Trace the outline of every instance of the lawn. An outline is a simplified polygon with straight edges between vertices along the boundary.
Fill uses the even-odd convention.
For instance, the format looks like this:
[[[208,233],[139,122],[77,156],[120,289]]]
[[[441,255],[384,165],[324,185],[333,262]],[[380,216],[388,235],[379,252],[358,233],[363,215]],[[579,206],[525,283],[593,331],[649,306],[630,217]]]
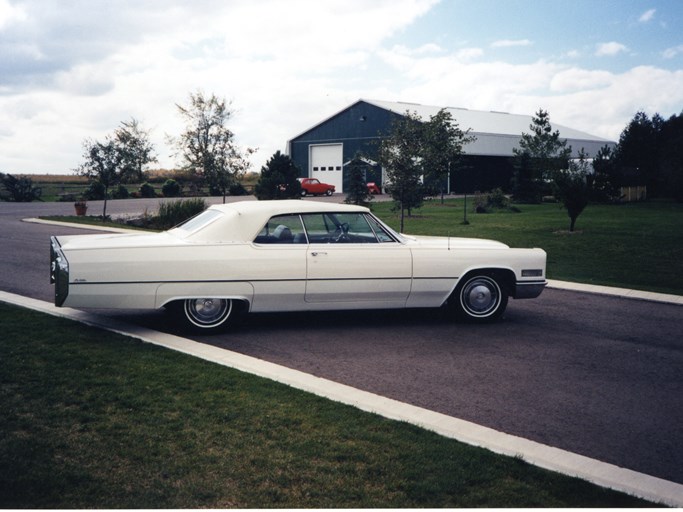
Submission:
[[[519,213],[507,212],[476,214],[469,208],[467,215],[468,225],[463,224],[463,200],[447,200],[443,206],[438,199],[428,202],[410,218],[406,218],[404,232],[414,234],[472,237],[497,239],[514,247],[541,247],[548,253],[547,276],[554,279],[637,289],[683,295],[683,203],[659,202],[628,203],[616,205],[589,205],[578,219],[575,233],[568,233],[569,219],[565,211],[558,204],[518,205]],[[399,229],[399,216],[391,210],[391,203],[377,203],[372,205],[373,211],[394,228]]]
[[[0,361],[0,508],[205,508],[552,507],[612,507],[653,506],[646,502],[531,466],[518,458],[503,457],[440,436],[408,424],[392,421],[263,379],[119,335],[0,303]]]

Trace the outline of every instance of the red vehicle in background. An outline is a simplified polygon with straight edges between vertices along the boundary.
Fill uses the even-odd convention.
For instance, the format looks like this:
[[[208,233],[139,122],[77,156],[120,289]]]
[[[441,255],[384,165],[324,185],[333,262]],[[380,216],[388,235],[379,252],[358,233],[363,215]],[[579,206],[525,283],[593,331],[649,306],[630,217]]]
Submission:
[[[367,185],[368,192],[373,195],[377,195],[381,194],[381,190],[375,182],[368,182]]]
[[[320,195],[324,194],[330,197],[335,191],[335,187],[336,186],[320,182],[318,179],[312,178],[299,178],[301,185],[301,196],[312,195]]]

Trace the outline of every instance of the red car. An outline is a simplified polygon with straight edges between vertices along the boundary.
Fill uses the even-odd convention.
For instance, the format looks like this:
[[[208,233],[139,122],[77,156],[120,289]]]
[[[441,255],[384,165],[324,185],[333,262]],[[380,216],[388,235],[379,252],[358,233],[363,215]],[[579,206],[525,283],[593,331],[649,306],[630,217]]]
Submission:
[[[335,191],[335,187],[336,186],[320,182],[318,179],[312,178],[299,178],[301,185],[301,196],[312,195],[320,195],[324,194],[330,197]]]
[[[368,192],[373,195],[377,195],[381,194],[381,190],[375,182],[368,182],[367,185]]]

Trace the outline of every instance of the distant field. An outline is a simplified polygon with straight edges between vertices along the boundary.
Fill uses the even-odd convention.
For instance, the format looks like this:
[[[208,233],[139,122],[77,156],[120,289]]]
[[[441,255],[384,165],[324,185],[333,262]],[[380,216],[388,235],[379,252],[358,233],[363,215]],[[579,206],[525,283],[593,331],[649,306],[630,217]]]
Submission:
[[[66,183],[81,184],[85,185],[89,181],[85,177],[74,174],[70,175],[62,175],[40,174],[34,174],[32,175],[26,175],[26,177],[30,178],[35,185],[39,186],[43,184],[55,184]]]
[[[59,201],[71,201],[78,198],[85,192],[88,187],[88,178],[74,174],[62,175],[40,174],[34,174],[25,176],[32,179],[34,187],[41,188],[42,192],[41,199],[48,202]],[[164,182],[168,179],[177,176],[177,171],[161,169],[147,172],[148,182],[154,187],[157,194],[161,196],[161,188]],[[252,190],[254,185],[258,180],[258,174],[252,172],[245,175],[240,181],[245,188]],[[142,183],[126,183],[124,185],[131,194],[139,190]],[[206,190],[200,190],[200,192],[206,192]]]

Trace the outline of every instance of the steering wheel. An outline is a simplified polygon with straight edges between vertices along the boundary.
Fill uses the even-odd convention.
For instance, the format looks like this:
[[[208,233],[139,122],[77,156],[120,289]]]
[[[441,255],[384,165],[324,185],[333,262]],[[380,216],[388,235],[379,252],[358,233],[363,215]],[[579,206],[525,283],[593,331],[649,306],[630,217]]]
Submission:
[[[348,234],[349,228],[349,223],[343,223],[339,225],[338,224],[335,234],[338,233],[333,241],[337,242],[349,242],[350,238]]]

